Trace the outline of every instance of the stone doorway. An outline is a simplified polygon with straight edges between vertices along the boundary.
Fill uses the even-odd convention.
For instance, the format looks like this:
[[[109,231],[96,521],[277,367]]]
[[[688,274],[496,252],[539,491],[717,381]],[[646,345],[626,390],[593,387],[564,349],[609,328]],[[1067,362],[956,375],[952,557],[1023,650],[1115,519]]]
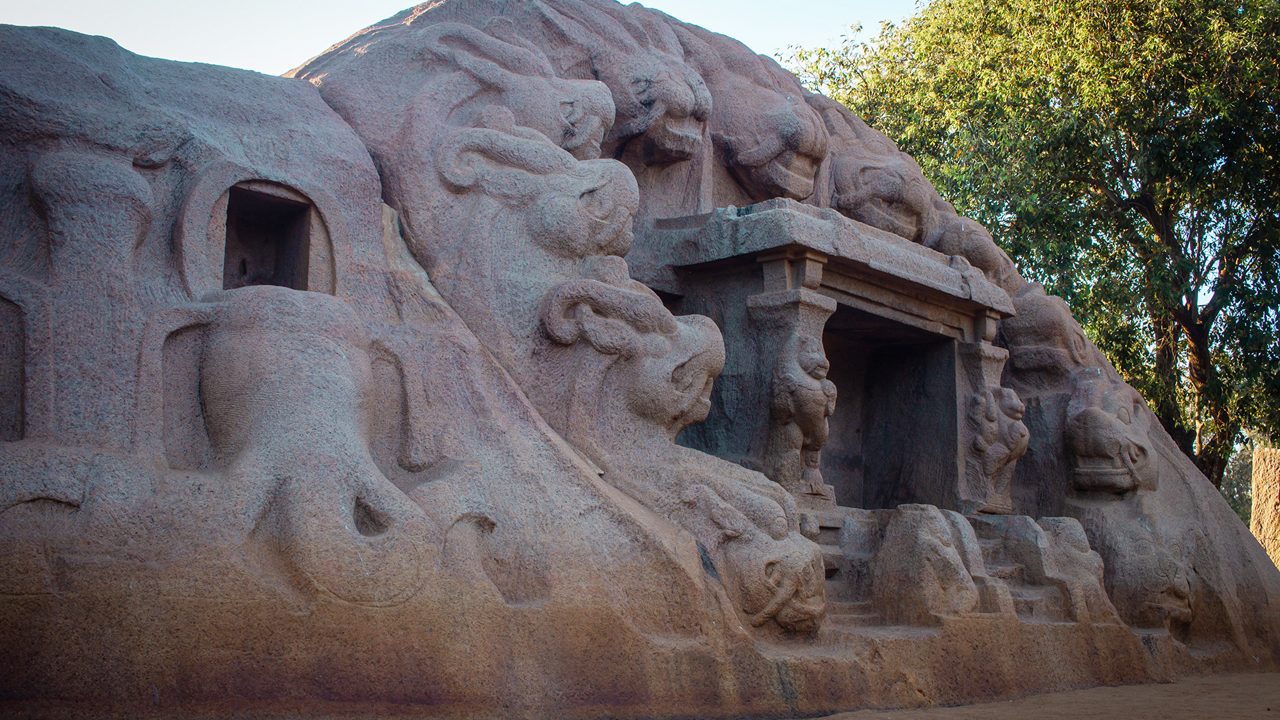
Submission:
[[[840,397],[830,421],[830,435],[822,455],[822,476],[834,489],[836,503],[841,506],[874,509],[915,502],[939,504],[956,481],[957,467],[956,359],[953,339],[842,305],[828,319],[822,337],[831,368],[828,378],[836,385]]]
[[[673,299],[677,312],[709,315],[721,328],[726,346],[726,367],[716,382],[709,419],[680,435],[682,444],[760,471],[793,493],[800,508],[821,514],[838,508],[884,509],[917,502],[963,513],[1010,513],[1010,476],[1020,450],[996,441],[1002,430],[1014,430],[1024,409],[1013,393],[999,385],[1007,352],[993,344],[997,323],[1014,312],[1009,296],[961,258],[948,256],[819,209],[780,199],[742,208],[725,208],[703,216],[661,220],[639,233],[628,259],[634,277]]]

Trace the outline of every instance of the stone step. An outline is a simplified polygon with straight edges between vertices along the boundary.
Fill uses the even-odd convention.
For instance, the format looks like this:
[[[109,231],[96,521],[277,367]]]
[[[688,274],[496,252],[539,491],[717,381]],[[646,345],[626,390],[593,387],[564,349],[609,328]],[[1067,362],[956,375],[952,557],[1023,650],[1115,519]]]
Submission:
[[[821,545],[829,545],[838,546],[839,542],[839,528],[820,527],[819,535],[813,540]]]
[[[831,579],[835,571],[839,569],[844,556],[842,549],[836,544],[818,544],[823,558],[827,578]]]
[[[997,578],[1005,582],[1007,585],[1014,586],[1027,585],[1025,567],[1020,564],[1011,564],[991,562],[985,564],[988,576]]]
[[[981,539],[978,541],[983,557],[984,563],[989,565],[996,564],[1010,564],[1004,561],[1007,555],[1002,542],[997,539]]]
[[[804,510],[803,512],[813,515],[821,528],[833,528],[838,530],[843,524],[845,518],[851,510],[843,508],[837,508],[834,510]]]
[[[840,533],[845,517],[844,513],[837,511],[805,511],[817,521],[819,533],[815,541],[821,545],[838,545]]]
[[[878,612],[876,612],[869,601],[827,601],[827,619],[831,624],[847,626],[863,626],[883,624],[883,620]]]
[[[1064,620],[1065,616],[1060,593],[1056,588],[1045,586],[1034,586],[1023,585],[1009,587],[1014,604],[1015,610],[1021,619],[1051,622]]]

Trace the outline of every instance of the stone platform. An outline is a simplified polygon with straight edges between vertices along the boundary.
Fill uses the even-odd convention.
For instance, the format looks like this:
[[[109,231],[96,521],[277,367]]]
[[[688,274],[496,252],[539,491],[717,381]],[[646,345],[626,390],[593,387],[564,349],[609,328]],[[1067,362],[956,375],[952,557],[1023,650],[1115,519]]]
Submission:
[[[1035,717],[1039,720],[1099,720],[1123,717],[1129,720],[1186,720],[1206,718],[1221,720],[1253,720],[1280,717],[1280,674],[1237,674],[1197,677],[1174,683],[1115,687],[1103,687],[1034,696],[1014,701],[954,707],[889,711],[862,711],[829,716],[827,720],[1009,720]]]

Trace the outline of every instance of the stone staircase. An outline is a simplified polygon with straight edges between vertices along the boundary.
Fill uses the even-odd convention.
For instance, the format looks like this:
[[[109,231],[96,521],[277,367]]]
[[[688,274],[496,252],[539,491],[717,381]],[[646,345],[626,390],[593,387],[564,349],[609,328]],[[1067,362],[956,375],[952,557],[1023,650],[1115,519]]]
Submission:
[[[999,524],[981,516],[969,518],[978,537],[987,574],[1001,581],[1007,586],[1017,614],[1024,622],[1065,622],[1069,620],[1060,588],[1046,583],[1033,568],[1029,570],[1023,559],[1027,553],[1035,553],[1037,548],[1029,547],[1029,539],[1011,537],[1003,531]]]
[[[1024,517],[976,515],[967,518],[977,538],[977,547],[969,553],[975,557],[971,569],[983,597],[981,613],[1013,611],[1022,622],[1072,622],[1063,591],[1046,564],[1045,536],[1033,519]],[[838,507],[833,509],[806,511],[816,521],[817,531],[813,538],[821,548],[826,574],[828,604],[827,625],[836,630],[881,626],[889,624],[872,603],[872,570],[886,526],[895,510],[868,510]],[[977,548],[985,570],[976,564]]]
[[[846,536],[841,542],[846,521],[870,534],[876,532],[867,512],[846,508],[812,512],[818,522],[818,534],[815,539],[821,550],[826,571],[828,606],[826,623],[835,630],[883,625],[885,621],[874,608],[870,599],[871,566],[877,548],[873,546],[860,547]]]

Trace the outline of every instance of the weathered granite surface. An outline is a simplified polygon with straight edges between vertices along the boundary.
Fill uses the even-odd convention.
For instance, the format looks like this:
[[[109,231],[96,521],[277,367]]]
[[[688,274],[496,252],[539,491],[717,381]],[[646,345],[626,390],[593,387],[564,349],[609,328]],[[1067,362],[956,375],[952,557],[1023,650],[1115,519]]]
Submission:
[[[283,77],[138,57],[105,40],[54,29],[0,26],[0,679],[0,708],[90,716],[227,707],[252,712],[526,718],[798,716],[852,709],[971,702],[1031,692],[1275,667],[1280,659],[1280,574],[1216,492],[1172,444],[1144,403],[1087,340],[1062,301],[1026,282],[980,226],[955,214],[890,140],[739,43],[640,6],[602,0],[446,1],[415,7],[352,36]]]
[[[1280,448],[1256,448],[1252,460],[1252,500],[1250,528],[1253,534],[1273,561],[1280,567]]]

